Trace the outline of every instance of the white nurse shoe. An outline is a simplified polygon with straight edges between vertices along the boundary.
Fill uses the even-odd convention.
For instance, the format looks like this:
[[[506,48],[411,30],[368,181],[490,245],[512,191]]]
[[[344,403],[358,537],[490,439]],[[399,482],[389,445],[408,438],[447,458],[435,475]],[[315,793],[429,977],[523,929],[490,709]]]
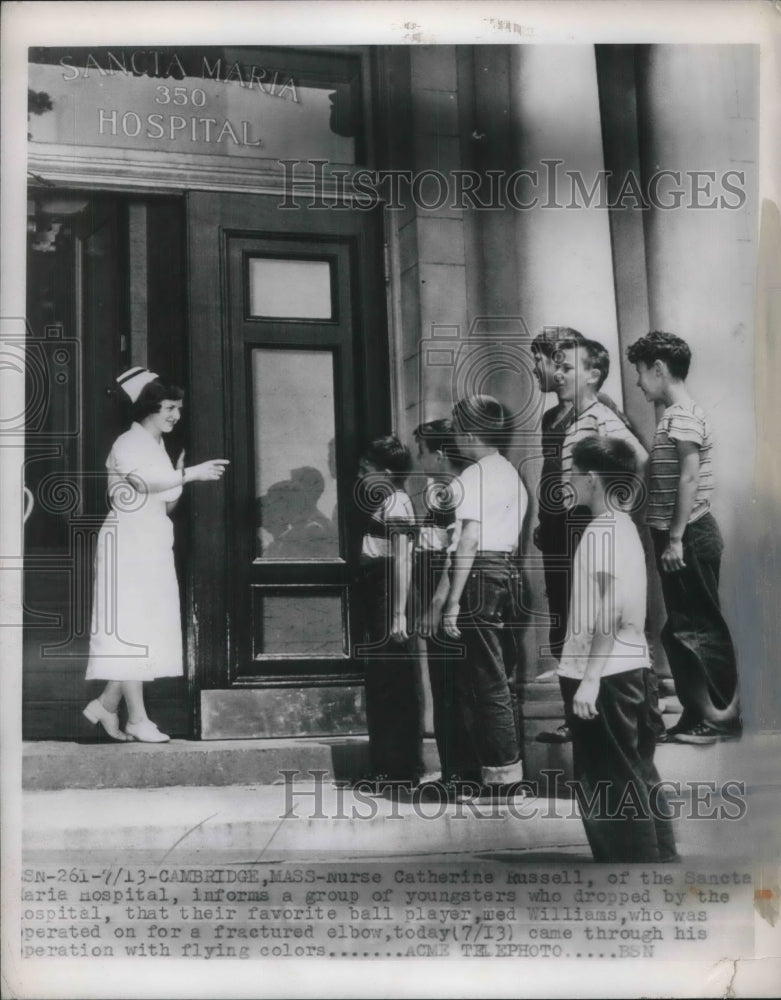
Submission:
[[[155,743],[168,742],[171,738],[166,734],[162,733],[152,721],[147,718],[137,723],[132,723],[128,722],[125,727],[125,731],[128,737],[137,741]]]
[[[99,699],[95,699],[86,706],[82,713],[92,725],[100,723],[107,734],[113,739],[117,741],[124,742],[130,739],[120,728],[119,723],[118,714],[109,712],[103,705]]]

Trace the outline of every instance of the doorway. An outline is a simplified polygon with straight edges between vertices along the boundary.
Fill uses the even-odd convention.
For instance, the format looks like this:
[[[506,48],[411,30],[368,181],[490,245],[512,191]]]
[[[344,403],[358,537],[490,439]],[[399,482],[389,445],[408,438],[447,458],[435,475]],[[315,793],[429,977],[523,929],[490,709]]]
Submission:
[[[31,505],[25,527],[23,683],[23,738],[28,739],[75,739],[88,734],[80,710],[98,692],[100,684],[85,685],[84,678],[89,645],[94,547],[99,529],[107,511],[105,461],[114,439],[129,426],[131,417],[114,380],[130,364],[144,364],[181,383],[186,370],[186,334],[183,198],[147,197],[35,187],[29,191],[28,212],[25,487]],[[179,737],[194,733],[193,694],[185,681],[165,679],[150,687],[149,708],[163,729]],[[176,555],[181,567],[185,560],[183,539],[187,513],[183,509],[176,520]],[[175,451],[183,441],[166,442]]]

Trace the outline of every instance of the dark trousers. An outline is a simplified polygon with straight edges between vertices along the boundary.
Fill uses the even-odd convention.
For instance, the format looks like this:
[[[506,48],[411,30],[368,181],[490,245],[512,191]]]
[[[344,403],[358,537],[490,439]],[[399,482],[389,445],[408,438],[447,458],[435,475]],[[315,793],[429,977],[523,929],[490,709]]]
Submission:
[[[365,700],[372,772],[396,781],[416,781],[423,772],[421,711],[422,703],[417,671],[417,659],[411,649],[410,642],[397,642],[390,639],[392,564],[390,560],[378,559],[363,571],[358,590],[362,613],[361,632],[363,643],[360,654],[365,670]]]
[[[718,589],[723,544],[717,523],[711,514],[707,514],[688,525],[683,536],[683,558],[686,566],[677,572],[666,572],[661,566],[661,556],[669,542],[669,532],[651,529],[667,615],[661,635],[662,643],[668,658],[678,697],[683,707],[682,726],[689,727],[703,721],[716,728],[728,730],[740,727],[740,715],[736,661],[731,635],[721,611]]]
[[[565,702],[565,714],[572,733],[574,777],[579,787],[581,813],[586,833],[595,862],[610,863],[667,861],[677,857],[667,798],[657,787],[660,779],[653,760],[655,741],[648,684],[649,670],[638,669],[602,678],[597,703],[598,716],[586,721],[574,715],[572,703],[580,681],[562,677],[561,684]]]
[[[434,734],[439,756],[443,780],[471,780],[479,783],[481,778],[480,763],[476,758],[474,749],[458,699],[456,683],[457,671],[462,668],[461,658],[456,655],[452,644],[444,640],[440,634],[426,639],[429,676],[432,694]],[[419,610],[424,611],[430,604],[438,584],[446,571],[447,555],[443,552],[422,551],[418,553],[415,565],[415,588]]]
[[[453,672],[455,698],[462,714],[461,732],[468,734],[468,757],[483,767],[501,767],[520,760],[517,700],[514,682],[516,659],[514,655],[513,626],[517,627],[518,611],[514,589],[517,584],[517,574],[509,559],[499,554],[478,553],[461,597],[458,625],[461,635],[459,642],[463,654],[454,653]]]
[[[539,538],[543,562],[544,578],[550,618],[549,634],[550,654],[559,661],[567,637],[569,606],[572,581],[572,568],[575,552],[584,531],[593,518],[588,508],[577,506],[570,511],[540,517]]]

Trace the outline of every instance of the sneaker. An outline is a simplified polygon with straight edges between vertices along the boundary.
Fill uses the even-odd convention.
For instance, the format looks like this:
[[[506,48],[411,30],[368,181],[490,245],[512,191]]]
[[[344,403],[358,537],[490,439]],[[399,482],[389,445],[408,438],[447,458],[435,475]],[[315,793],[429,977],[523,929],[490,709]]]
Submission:
[[[375,773],[363,777],[352,783],[353,789],[359,788],[365,794],[379,797],[388,796],[395,797],[400,790],[407,789],[411,791],[418,785],[418,779],[408,779],[396,778],[384,773]]]
[[[380,772],[374,772],[360,776],[349,783],[349,787],[353,789],[358,789],[365,794],[377,796],[381,796],[390,779],[388,775]]]
[[[693,724],[689,724],[681,720],[680,719],[677,723],[667,729],[666,730],[663,736],[657,736],[657,742],[674,742],[675,737],[681,732],[685,732],[694,727]]]
[[[708,745],[717,743],[720,739],[720,733],[705,722],[702,722],[689,728],[681,730],[673,735],[673,741],[683,743],[697,745]]]
[[[481,791],[481,784],[477,781],[468,781],[456,776],[446,780],[422,782],[413,792],[413,797],[424,802],[434,802],[451,804],[479,798]]]
[[[568,725],[563,724],[554,731],[544,731],[539,733],[536,737],[536,741],[543,743],[563,743],[570,742],[572,738],[570,729]]]

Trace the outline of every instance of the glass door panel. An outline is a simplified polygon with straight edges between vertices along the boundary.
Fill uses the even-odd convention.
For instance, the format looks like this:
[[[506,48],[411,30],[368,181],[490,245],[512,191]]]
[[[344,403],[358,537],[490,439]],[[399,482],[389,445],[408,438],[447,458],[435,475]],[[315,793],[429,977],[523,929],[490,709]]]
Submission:
[[[249,315],[254,318],[331,319],[333,314],[332,301],[331,266],[328,260],[284,259],[265,257],[253,257],[248,260],[248,285]]]
[[[329,350],[299,350],[261,347],[252,349],[252,407],[254,422],[256,557],[261,559],[302,561],[340,558],[338,497],[337,498],[333,353]]]

